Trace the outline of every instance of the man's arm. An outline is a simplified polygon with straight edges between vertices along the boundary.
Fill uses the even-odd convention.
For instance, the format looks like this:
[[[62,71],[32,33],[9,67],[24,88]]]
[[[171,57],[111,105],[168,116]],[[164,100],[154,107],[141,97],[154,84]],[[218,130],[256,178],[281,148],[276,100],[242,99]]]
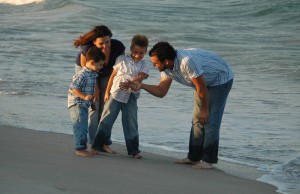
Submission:
[[[136,90],[143,89],[150,93],[151,94],[157,97],[163,98],[167,93],[169,89],[172,82],[172,79],[168,78],[161,78],[160,83],[157,85],[150,85],[141,83],[137,81],[131,81],[130,84],[131,89]]]
[[[193,78],[192,81],[196,87],[196,91],[199,97],[201,102],[200,117],[200,123],[204,124],[207,123],[208,119],[209,111],[209,107],[208,105],[209,101],[208,96],[208,92],[205,80],[204,79],[203,75],[200,76],[196,78]]]

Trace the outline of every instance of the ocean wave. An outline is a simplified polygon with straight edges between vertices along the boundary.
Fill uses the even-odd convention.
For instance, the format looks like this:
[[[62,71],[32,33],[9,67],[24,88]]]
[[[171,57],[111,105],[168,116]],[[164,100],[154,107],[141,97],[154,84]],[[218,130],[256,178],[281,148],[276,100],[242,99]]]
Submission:
[[[46,1],[44,0],[0,0],[0,4],[4,4],[17,5],[24,5],[36,3],[40,3]]]
[[[269,172],[256,180],[273,185],[277,186],[280,193],[292,193],[296,192],[300,190],[300,156],[298,156],[283,164],[279,164],[271,166],[265,167],[267,166],[257,168],[260,170],[268,171]]]
[[[22,96],[28,94],[25,92],[21,91],[17,92],[19,91],[9,91],[11,92],[5,91],[0,91],[0,96],[5,96],[9,95]]]
[[[1,10],[2,13],[12,13],[10,12],[17,13],[31,13],[35,12],[46,11],[55,9],[63,7],[68,5],[73,4],[72,1],[68,0],[25,0],[21,1],[17,0],[0,0],[0,6],[2,5],[6,5],[6,8]]]

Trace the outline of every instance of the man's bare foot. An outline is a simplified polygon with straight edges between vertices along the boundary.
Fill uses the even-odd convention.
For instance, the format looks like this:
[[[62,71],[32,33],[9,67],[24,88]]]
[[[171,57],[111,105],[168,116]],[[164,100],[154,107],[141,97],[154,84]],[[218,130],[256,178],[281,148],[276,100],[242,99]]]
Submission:
[[[85,150],[76,150],[75,153],[75,155],[83,157],[91,157],[92,155],[89,151]]]
[[[211,169],[215,167],[210,163],[208,163],[206,162],[202,161],[197,164],[192,166],[193,168],[200,169]]]
[[[198,161],[191,161],[191,160],[187,158],[182,158],[184,159],[179,159],[174,162],[177,164],[190,164],[194,165],[198,163]]]
[[[116,154],[116,152],[111,149],[108,145],[103,145],[102,150],[105,152],[112,154]]]

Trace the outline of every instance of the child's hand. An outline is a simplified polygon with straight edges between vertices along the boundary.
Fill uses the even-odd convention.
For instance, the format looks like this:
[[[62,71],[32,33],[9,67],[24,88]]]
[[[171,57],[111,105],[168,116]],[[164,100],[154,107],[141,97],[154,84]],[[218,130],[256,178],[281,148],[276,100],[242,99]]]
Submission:
[[[88,101],[92,100],[93,96],[94,95],[86,95],[84,99],[84,100]]]
[[[97,95],[96,92],[93,96],[93,102],[99,102],[100,98],[99,100],[99,92]]]
[[[104,102],[108,101],[110,94],[109,93],[105,93],[104,100]]]
[[[98,108],[96,106],[93,102],[91,105],[91,109],[94,111]]]
[[[130,88],[135,91],[137,91],[141,89],[142,87],[142,83],[141,83],[138,81],[131,81],[130,84]]]
[[[125,81],[127,82],[121,82],[119,86],[121,90],[125,91],[129,89],[130,87],[130,81]]]

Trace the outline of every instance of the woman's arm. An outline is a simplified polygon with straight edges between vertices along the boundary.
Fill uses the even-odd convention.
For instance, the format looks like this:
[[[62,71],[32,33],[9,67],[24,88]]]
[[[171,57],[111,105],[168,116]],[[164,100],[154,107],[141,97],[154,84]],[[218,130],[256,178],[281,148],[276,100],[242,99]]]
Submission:
[[[86,65],[86,58],[81,52],[80,57],[80,61],[81,67],[85,67]]]

